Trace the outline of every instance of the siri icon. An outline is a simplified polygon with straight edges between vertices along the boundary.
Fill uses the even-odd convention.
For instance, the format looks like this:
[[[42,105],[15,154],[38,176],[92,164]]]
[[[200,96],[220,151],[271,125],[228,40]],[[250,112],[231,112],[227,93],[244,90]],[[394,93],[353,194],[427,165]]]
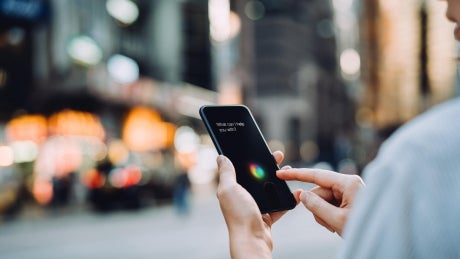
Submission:
[[[249,166],[249,170],[252,176],[258,180],[261,180],[265,178],[265,172],[263,168],[257,164],[255,163],[251,163]]]

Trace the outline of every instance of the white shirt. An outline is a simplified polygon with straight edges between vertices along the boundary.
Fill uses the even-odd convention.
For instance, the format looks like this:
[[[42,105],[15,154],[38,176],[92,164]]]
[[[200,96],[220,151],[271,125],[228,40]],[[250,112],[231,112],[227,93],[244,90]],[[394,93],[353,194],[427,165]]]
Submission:
[[[382,258],[388,259],[427,258],[433,259],[460,258],[460,97],[432,109],[404,125],[383,144],[375,160],[367,166],[363,173],[363,178],[366,185],[359,193],[349,217],[344,233],[345,245],[339,254],[339,258],[359,259]]]

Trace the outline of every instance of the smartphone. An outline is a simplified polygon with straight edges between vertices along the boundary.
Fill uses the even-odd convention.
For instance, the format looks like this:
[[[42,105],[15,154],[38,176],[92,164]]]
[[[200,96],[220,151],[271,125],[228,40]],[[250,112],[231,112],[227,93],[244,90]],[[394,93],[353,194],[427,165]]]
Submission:
[[[261,212],[264,213],[287,210],[293,209],[296,205],[295,198],[284,180],[279,179],[276,175],[276,172],[279,168],[250,110],[245,105],[232,105],[228,106],[216,105],[212,106],[206,105],[201,107],[199,113],[212,140],[219,154],[224,155],[229,158],[235,167],[237,182],[247,190],[255,200]]]

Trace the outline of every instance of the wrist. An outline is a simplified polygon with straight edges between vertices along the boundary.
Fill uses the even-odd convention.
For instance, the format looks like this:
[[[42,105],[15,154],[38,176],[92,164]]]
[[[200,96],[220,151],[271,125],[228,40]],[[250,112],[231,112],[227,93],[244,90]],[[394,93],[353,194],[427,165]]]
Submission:
[[[273,246],[270,231],[269,229],[262,229],[257,230],[251,229],[236,229],[229,231],[230,237],[230,250],[232,259],[247,258],[272,258],[272,254],[271,256]]]

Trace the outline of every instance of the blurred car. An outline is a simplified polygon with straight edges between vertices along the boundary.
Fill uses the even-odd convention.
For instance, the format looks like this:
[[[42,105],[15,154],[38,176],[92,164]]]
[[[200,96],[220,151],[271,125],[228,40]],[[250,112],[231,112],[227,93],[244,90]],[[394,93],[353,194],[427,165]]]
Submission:
[[[135,164],[129,164],[121,166],[114,166],[108,161],[104,161],[95,168],[87,171],[83,174],[81,180],[88,189],[88,200],[94,209],[102,211],[117,209],[137,209],[149,203],[149,201],[160,200],[168,200],[172,199],[172,186],[155,178],[153,174],[144,169],[140,166]]]

